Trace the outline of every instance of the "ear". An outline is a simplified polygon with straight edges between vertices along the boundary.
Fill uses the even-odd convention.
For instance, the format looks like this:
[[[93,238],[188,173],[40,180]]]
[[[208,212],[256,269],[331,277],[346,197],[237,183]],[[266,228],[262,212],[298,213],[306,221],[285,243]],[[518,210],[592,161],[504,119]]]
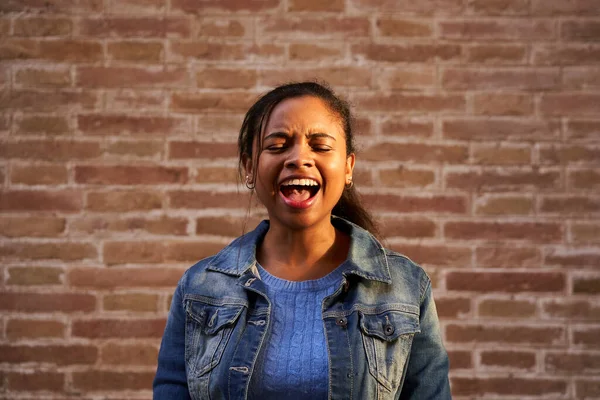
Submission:
[[[351,154],[347,156],[346,165],[346,178],[345,182],[348,183],[352,180],[352,176],[355,163],[355,155],[356,154],[352,153]]]
[[[242,163],[244,167],[245,173],[248,176],[253,177],[253,171],[252,158],[247,154],[243,154],[242,157]]]

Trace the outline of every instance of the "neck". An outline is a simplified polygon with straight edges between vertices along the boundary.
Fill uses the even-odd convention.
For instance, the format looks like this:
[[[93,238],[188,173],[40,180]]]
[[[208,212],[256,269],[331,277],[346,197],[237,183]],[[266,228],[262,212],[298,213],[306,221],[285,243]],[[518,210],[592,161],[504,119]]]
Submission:
[[[297,281],[315,279],[325,276],[345,260],[349,245],[349,238],[335,229],[329,220],[324,224],[300,230],[291,230],[276,224],[272,224],[257,252],[257,261],[270,273],[280,278]]]

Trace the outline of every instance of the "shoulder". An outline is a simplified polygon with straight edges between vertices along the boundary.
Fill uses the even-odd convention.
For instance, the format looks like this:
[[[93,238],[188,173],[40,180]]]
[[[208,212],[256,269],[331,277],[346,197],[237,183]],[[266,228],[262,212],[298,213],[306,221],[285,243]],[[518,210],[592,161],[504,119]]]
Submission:
[[[385,255],[388,262],[388,266],[392,280],[395,283],[403,285],[407,285],[413,287],[418,286],[421,298],[431,284],[431,280],[425,270],[417,263],[412,260],[407,256],[399,252],[384,248]]]

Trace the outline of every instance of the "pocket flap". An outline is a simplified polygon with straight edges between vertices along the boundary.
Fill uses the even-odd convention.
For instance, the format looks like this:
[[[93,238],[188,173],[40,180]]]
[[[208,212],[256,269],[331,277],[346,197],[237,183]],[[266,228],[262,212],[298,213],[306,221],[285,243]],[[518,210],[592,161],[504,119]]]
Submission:
[[[390,310],[376,314],[369,314],[360,312],[360,327],[364,334],[377,337],[383,340],[390,342],[396,340],[400,335],[420,332],[419,325],[419,319],[416,314],[393,310]]]
[[[213,305],[194,300],[186,300],[186,314],[200,324],[203,333],[209,335],[213,335],[221,329],[235,323],[241,313],[244,306],[242,305],[229,304],[225,305]]]

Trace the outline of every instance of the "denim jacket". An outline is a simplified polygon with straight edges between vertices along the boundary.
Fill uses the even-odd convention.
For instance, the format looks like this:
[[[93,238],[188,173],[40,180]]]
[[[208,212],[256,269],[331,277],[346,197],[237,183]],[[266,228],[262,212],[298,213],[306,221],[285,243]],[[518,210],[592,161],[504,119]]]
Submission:
[[[342,282],[333,295],[325,298],[322,304],[322,315],[329,359],[329,399],[397,399],[442,400],[451,399],[448,377],[448,359],[440,336],[438,319],[431,291],[431,283],[425,272],[406,257],[386,249],[367,231],[341,218],[331,217],[336,228],[350,235],[351,242]],[[249,384],[270,328],[271,304],[256,268],[255,248],[269,229],[268,221],[263,221],[255,230],[235,240],[216,255],[202,260],[185,272],[174,294],[158,358],[158,369],[153,383],[154,399],[247,399]]]

